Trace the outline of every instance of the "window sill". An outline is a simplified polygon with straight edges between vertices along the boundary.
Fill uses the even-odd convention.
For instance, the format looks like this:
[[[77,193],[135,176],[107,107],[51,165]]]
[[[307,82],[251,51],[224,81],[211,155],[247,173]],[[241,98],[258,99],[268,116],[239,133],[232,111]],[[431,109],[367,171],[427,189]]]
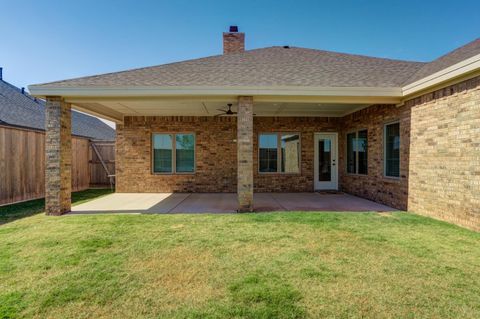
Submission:
[[[346,173],[347,176],[358,177],[367,177],[370,175],[366,174],[362,174],[350,173]]]
[[[163,173],[153,172],[152,175],[167,176],[179,176],[190,175],[194,175],[197,173],[195,172],[191,172],[179,173],[181,172],[177,173]]]
[[[301,173],[291,173],[273,172],[257,172],[258,175],[263,176],[301,176]]]
[[[383,176],[383,179],[391,181],[401,181],[401,177],[389,176]]]

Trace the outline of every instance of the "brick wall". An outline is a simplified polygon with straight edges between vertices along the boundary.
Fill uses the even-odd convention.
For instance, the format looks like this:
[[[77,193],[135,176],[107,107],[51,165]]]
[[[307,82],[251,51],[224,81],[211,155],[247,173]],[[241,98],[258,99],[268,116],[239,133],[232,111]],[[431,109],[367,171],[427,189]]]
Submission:
[[[408,174],[410,126],[410,110],[407,106],[399,107],[392,105],[375,105],[343,117],[342,122],[341,129],[339,133],[339,159],[340,167],[339,171],[340,189],[346,192],[382,203],[403,210],[407,209],[408,195]],[[367,129],[368,139],[368,175],[357,175],[347,173],[346,166],[346,135],[352,131]],[[384,177],[384,144],[383,137],[385,124],[390,123],[398,120],[400,124],[400,178],[392,178]]]
[[[121,192],[237,192],[237,143],[233,141],[237,139],[236,117],[126,117],[123,125],[117,125],[116,167],[116,191]],[[254,146],[253,150],[254,164],[254,190],[260,192],[313,191],[313,138],[314,132],[328,131],[337,131],[339,119],[331,118],[285,118],[254,117]],[[194,132],[196,136],[196,172],[192,174],[152,174],[151,161],[152,157],[151,142],[151,135],[155,132],[161,133],[166,132],[176,133],[183,132]],[[301,170],[299,174],[258,174],[258,132],[278,132],[299,132],[301,136]]]
[[[411,108],[411,126],[410,169],[408,207],[410,211],[444,220],[480,231],[480,76],[472,79],[422,96],[406,102],[406,106]]]
[[[339,132],[339,185],[341,190],[398,208],[442,219],[475,229],[480,229],[480,76],[473,79],[430,93],[406,102],[404,106],[386,105],[375,105],[341,118],[320,118],[254,117],[254,192],[293,192],[313,190],[313,140],[315,132]],[[235,117],[126,117],[124,125],[118,125],[117,138],[117,192],[236,192],[237,180],[237,146],[235,141],[237,134]],[[154,175],[151,170],[151,136],[152,132],[194,132],[196,136],[196,174],[174,175]],[[258,134],[262,132],[297,132],[301,134],[301,170],[299,174],[258,174]],[[400,121],[401,141],[400,178],[395,179],[383,177],[383,125],[393,121]],[[359,129],[368,129],[368,176],[346,174],[346,134]]]
[[[337,132],[339,127],[340,119],[336,118],[293,117],[254,117],[254,124],[254,183],[256,192],[310,192],[314,190],[314,132]],[[258,173],[258,134],[268,132],[296,132],[300,133],[301,160],[300,173],[296,174],[266,173]]]
[[[236,118],[232,117],[227,118],[199,117],[126,117],[123,125],[117,125],[116,154],[116,191],[121,192],[236,192],[237,181],[236,176],[236,137]],[[152,155],[151,139],[154,132],[163,133],[169,132],[174,133],[195,133],[196,143],[196,172],[192,174],[153,174],[151,165]]]

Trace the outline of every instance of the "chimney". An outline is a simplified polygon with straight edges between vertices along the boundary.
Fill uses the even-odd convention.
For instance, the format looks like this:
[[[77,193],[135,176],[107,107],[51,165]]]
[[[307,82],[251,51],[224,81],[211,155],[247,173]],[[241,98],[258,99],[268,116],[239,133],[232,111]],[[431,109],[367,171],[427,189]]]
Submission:
[[[3,80],[3,67],[0,67],[0,80]]]
[[[226,54],[244,52],[245,50],[245,34],[240,32],[238,32],[238,27],[236,26],[230,26],[229,31],[230,32],[224,32],[223,35],[223,53]]]

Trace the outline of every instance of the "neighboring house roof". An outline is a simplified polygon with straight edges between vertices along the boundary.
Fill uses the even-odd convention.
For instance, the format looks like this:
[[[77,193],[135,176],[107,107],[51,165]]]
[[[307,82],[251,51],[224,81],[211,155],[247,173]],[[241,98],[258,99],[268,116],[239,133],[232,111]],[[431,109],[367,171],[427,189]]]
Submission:
[[[45,87],[114,87],[119,86],[142,87],[205,86],[209,87],[222,86],[269,86],[356,87],[399,87],[409,78],[423,67],[426,63],[396,60],[294,47],[269,47],[267,48],[250,50],[238,53],[203,58],[168,64],[106,74],[48,83],[40,86]]]
[[[40,99],[36,99],[20,89],[0,79],[0,123],[8,125],[41,130],[45,130],[45,102]],[[72,134],[78,136],[86,137],[98,140],[115,140],[115,130],[97,118],[78,112],[72,110]]]

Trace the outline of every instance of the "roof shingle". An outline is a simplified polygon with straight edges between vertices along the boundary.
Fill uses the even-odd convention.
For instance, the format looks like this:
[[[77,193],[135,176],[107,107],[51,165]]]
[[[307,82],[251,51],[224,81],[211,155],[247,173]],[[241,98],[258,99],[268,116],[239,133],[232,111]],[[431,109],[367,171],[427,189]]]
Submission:
[[[469,43],[429,63],[388,59],[294,47],[272,47],[250,50],[238,53],[214,56],[155,66],[53,82],[36,85],[44,88],[136,87],[237,87],[241,86],[254,87],[258,86],[323,87],[402,87],[480,53],[480,38]]]
[[[21,90],[14,86],[0,79],[0,123],[16,126],[41,130],[45,130],[45,101],[33,98],[25,92],[22,94]],[[104,123],[97,118],[81,113],[72,110],[72,134],[78,136],[86,137],[98,140],[115,140],[115,130]]]
[[[293,47],[270,47],[232,54],[215,56],[156,66],[100,75],[86,77],[43,84],[44,87],[104,87],[127,86],[153,87],[158,86],[172,87],[177,86],[279,86],[345,87],[397,87],[422,67],[424,63],[369,57],[365,56]]]

